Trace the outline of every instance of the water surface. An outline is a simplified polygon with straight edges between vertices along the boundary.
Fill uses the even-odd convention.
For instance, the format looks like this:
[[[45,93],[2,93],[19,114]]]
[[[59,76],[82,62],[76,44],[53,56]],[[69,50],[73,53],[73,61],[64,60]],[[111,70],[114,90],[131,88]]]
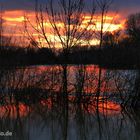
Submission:
[[[60,66],[33,66],[21,68],[0,69],[0,92],[1,90],[0,99],[0,131],[5,132],[7,131],[12,132],[12,136],[6,137],[1,136],[0,139],[21,140],[93,140],[140,140],[140,114],[138,109],[134,111],[130,108],[122,109],[121,105],[128,101],[129,97],[134,96],[136,92],[137,86],[139,79],[139,70],[112,70],[102,69],[100,91],[99,96],[97,96],[99,79],[99,67],[92,65],[80,65],[78,66],[68,66],[65,80],[64,77],[64,68]],[[67,79],[67,85],[63,83]]]

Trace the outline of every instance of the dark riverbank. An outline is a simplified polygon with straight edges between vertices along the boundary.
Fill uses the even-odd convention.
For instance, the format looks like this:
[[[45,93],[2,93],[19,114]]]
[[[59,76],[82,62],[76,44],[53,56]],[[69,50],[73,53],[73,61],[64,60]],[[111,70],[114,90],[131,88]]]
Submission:
[[[133,69],[140,68],[140,48],[136,47],[115,47],[109,48],[105,47],[101,49],[99,49],[95,47],[85,48],[87,47],[70,49],[67,53],[67,56],[63,51],[57,52],[47,48],[34,49],[32,48],[22,48],[8,47],[8,48],[0,50],[0,65],[1,67],[14,66],[18,66],[37,65],[44,65],[65,64],[92,64],[99,65],[103,67],[115,69]]]

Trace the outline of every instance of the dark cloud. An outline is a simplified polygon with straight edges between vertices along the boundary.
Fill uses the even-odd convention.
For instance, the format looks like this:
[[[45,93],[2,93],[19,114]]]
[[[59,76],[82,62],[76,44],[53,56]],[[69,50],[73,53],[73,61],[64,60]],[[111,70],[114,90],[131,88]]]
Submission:
[[[140,12],[139,10],[140,4],[140,0],[114,0],[114,3],[113,4],[115,8],[113,8],[119,12],[124,15],[125,18],[128,14],[132,13],[139,12]],[[32,10],[34,9],[35,1],[36,0],[0,0],[0,4],[2,5],[3,9],[8,10]],[[44,4],[48,1],[46,0],[37,0],[41,3]],[[89,6],[92,0],[88,0],[86,2]]]
[[[114,0],[114,3],[118,5],[118,6],[122,8],[126,7],[130,8],[131,7],[140,6],[140,0]]]
[[[123,17],[127,17],[129,14],[134,13],[140,12],[140,0],[114,0],[114,5],[118,11]]]
[[[2,8],[2,9],[7,10],[32,10],[34,6],[34,0],[28,0],[30,1],[24,0],[0,0],[0,4]]]

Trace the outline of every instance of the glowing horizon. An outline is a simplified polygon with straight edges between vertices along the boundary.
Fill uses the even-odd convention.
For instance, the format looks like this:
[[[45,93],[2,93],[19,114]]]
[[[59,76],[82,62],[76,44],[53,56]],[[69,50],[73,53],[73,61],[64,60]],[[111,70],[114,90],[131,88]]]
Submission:
[[[9,36],[12,34],[13,36],[13,37],[22,37],[23,35],[23,27],[24,15],[25,11],[21,10],[17,10],[13,11],[5,11],[3,15],[4,23],[4,27],[6,30],[4,34],[5,36]],[[121,19],[121,15],[117,14],[117,16],[115,13],[111,13],[106,16],[106,21],[104,24],[104,29],[103,31],[111,32],[121,29],[125,28],[124,27],[124,20]],[[51,41],[55,41],[55,45],[58,47],[62,46],[61,45],[59,38],[56,35],[54,38],[54,34],[50,32],[51,28],[51,26],[49,22],[46,22],[45,24],[45,28],[46,26],[48,32],[46,33],[48,37]],[[100,17],[97,15],[94,22],[95,22],[96,25],[93,29],[93,25],[90,26],[86,29],[90,31],[92,30],[99,31],[100,31]],[[88,40],[88,43],[90,43],[90,45],[95,45],[99,44],[99,40],[97,38],[93,38]],[[86,15],[82,23],[82,26],[81,26],[83,29],[90,20],[90,16],[88,15]],[[35,25],[35,17],[34,12],[31,11],[28,15],[30,21]],[[33,34],[36,39],[37,39],[38,34],[36,34],[30,27],[29,31],[32,35]],[[81,45],[86,45],[86,39],[83,39],[80,41],[84,43]],[[57,25],[58,25],[62,28],[63,26],[61,22],[58,22]],[[115,17],[115,21],[117,21],[116,23],[112,22],[114,19],[114,15]],[[42,38],[41,40],[36,40],[44,42]],[[14,30],[14,36],[13,34],[13,31],[11,30]],[[63,34],[62,35],[63,37]],[[65,36],[64,37],[65,39]]]

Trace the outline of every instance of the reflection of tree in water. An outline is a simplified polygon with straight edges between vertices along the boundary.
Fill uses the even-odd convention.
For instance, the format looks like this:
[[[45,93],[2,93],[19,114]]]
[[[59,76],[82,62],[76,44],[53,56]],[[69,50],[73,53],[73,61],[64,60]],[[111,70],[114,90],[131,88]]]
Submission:
[[[0,86],[1,92],[0,96],[1,100],[0,107],[1,112],[0,115],[1,129],[3,130],[8,129],[14,133],[13,139],[20,136],[20,139],[31,139],[36,136],[42,136],[42,140],[46,137],[49,139],[65,140],[69,139],[82,140],[98,139],[109,140],[113,137],[116,139],[134,139],[135,133],[131,134],[135,129],[138,136],[139,128],[138,126],[139,122],[139,116],[131,112],[130,114],[129,113],[121,114],[119,105],[114,103],[117,102],[116,97],[120,99],[123,103],[125,97],[129,97],[130,94],[134,85],[133,78],[134,80],[135,73],[127,71],[126,72],[120,71],[102,70],[101,87],[101,96],[99,97],[98,108],[96,108],[96,95],[98,79],[98,75],[97,71],[98,67],[80,65],[75,67],[71,66],[72,67],[68,66],[67,81],[68,86],[67,93],[68,96],[62,97],[64,91],[63,76],[62,68],[58,66],[50,67],[42,67],[44,66],[26,68],[1,70],[0,73],[1,76],[0,81]],[[127,116],[130,115],[131,113],[131,117]],[[124,95],[128,93],[128,95]]]
[[[132,97],[130,97],[131,103],[130,103],[132,107],[136,108],[139,107],[140,104],[140,71],[138,70],[136,74],[136,79],[135,78],[134,95]],[[131,99],[132,98],[132,99]]]
[[[127,108],[131,108],[135,109],[139,108],[140,102],[140,88],[139,90],[140,84],[140,75],[139,70],[134,70],[132,74],[128,75],[127,74],[124,78],[123,76],[123,80],[120,80],[124,82],[124,84],[121,84],[123,83],[119,81],[118,83],[120,84],[117,89],[118,89],[120,97],[121,97],[122,102],[122,106],[124,109]],[[120,88],[121,87],[123,88]]]

